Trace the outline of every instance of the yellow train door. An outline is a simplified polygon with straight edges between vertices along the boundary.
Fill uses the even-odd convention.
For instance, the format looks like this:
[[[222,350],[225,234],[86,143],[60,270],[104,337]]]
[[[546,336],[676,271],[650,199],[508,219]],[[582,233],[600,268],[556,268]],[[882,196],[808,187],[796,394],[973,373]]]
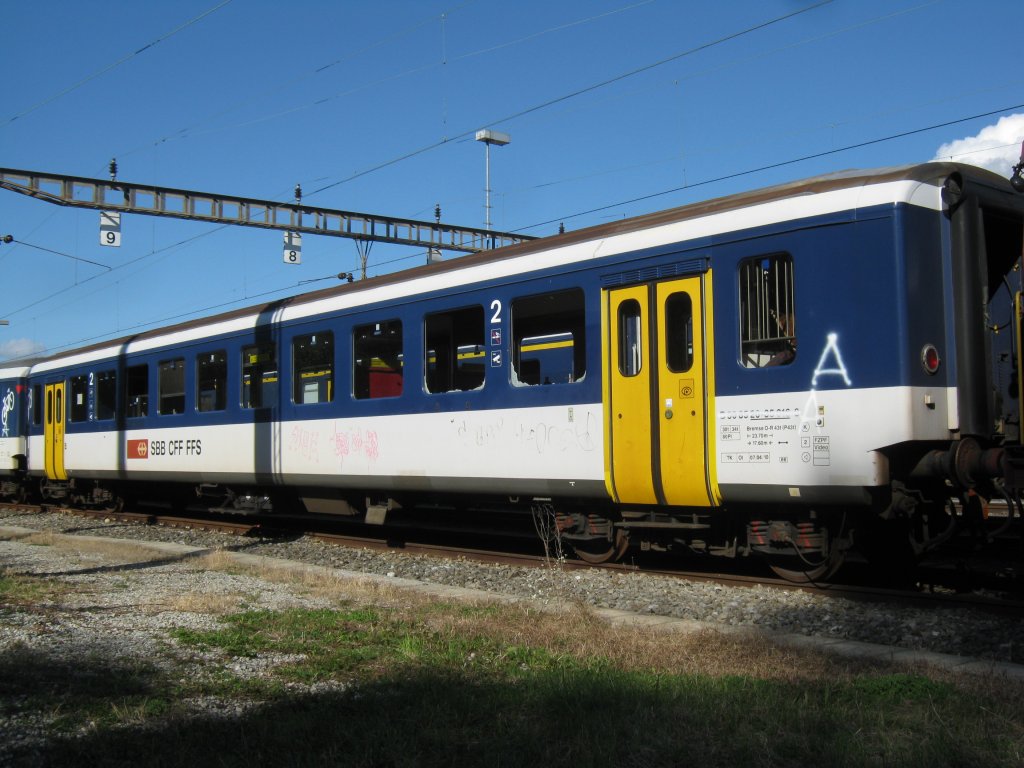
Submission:
[[[65,420],[65,382],[45,385],[44,439],[45,447],[45,469],[47,478],[53,480],[67,480],[64,462]]]
[[[609,290],[605,296],[606,404],[607,442],[606,475],[611,495],[621,503],[709,507],[719,499],[713,471],[711,435],[707,429],[713,391],[710,340],[711,307],[710,272],[699,276]]]

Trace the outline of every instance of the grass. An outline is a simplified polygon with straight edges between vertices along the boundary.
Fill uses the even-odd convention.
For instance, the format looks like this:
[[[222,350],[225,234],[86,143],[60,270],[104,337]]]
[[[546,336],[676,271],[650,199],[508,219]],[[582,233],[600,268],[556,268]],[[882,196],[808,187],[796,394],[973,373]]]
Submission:
[[[328,580],[303,580],[302,589],[333,597],[331,608],[238,611],[221,615],[219,628],[207,631],[175,630],[170,639],[180,666],[94,657],[63,663],[14,647],[0,657],[0,717],[35,708],[48,714],[55,732],[41,752],[8,754],[36,765],[295,766],[729,766],[1011,766],[1024,764],[1024,686],[1005,682],[835,658],[820,653],[784,650],[759,638],[706,632],[683,635],[608,626],[581,608],[546,613],[523,605],[453,604],[371,584],[341,586]],[[20,578],[0,582],[0,602],[4,611],[29,610],[27,600],[63,586]],[[193,715],[196,700],[215,704],[220,715]]]
[[[72,587],[56,580],[38,578],[16,573],[4,568],[0,573],[0,608],[11,607],[31,606],[42,602],[54,600],[70,591]]]
[[[712,634],[673,638],[591,626],[585,617],[554,617],[510,607],[469,617],[462,606],[424,610],[353,606],[334,609],[242,612],[224,617],[222,628],[206,632],[176,631],[175,638],[184,646],[221,659],[265,659],[270,675],[244,680],[215,664],[211,673],[172,682],[151,669],[107,670],[100,695],[87,696],[84,684],[63,698],[65,724],[79,711],[92,725],[85,736],[54,741],[45,758],[51,762],[113,763],[132,753],[149,765],[503,765],[710,765],[715,766],[1018,765],[1024,757],[1024,699],[1019,689],[811,657],[810,669],[793,669],[800,661],[778,650]],[[190,720],[181,698],[201,696],[244,703],[240,715],[223,720]]]

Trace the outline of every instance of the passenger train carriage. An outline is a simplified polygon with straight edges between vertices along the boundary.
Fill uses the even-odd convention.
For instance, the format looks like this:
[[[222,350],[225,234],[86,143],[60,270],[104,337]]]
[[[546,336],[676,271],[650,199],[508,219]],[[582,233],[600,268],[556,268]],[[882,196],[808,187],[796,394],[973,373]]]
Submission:
[[[581,230],[165,328],[0,370],[5,415],[0,457],[8,496],[30,485],[46,496],[105,506],[147,496],[212,498],[214,505],[337,512],[380,523],[397,506],[544,508],[582,557],[595,561],[621,556],[631,545],[735,556],[758,553],[787,575],[823,578],[852,546],[877,558],[921,551],[945,537],[974,509],[966,498],[1003,496],[1016,515],[1019,455],[1017,312],[1024,202],[1002,177],[959,164],[927,164],[879,171],[839,173]]]

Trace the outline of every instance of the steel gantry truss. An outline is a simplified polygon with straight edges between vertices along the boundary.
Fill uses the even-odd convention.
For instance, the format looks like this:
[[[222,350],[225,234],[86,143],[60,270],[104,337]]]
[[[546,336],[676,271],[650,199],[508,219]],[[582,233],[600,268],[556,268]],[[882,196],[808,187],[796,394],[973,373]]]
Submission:
[[[400,244],[432,249],[472,253],[511,245],[535,239],[531,236],[449,225],[439,221],[429,222],[309,206],[300,202],[286,203],[149,185],[4,168],[0,168],[0,188],[64,206],[141,214],[320,235],[343,237],[366,241]]]

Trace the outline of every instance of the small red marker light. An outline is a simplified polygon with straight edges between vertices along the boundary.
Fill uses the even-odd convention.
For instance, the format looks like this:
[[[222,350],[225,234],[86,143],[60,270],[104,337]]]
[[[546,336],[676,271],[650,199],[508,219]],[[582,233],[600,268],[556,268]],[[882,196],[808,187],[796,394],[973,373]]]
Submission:
[[[921,358],[922,364],[926,372],[931,375],[936,374],[941,364],[941,360],[938,351],[934,345],[930,344],[926,344],[923,348],[921,354]]]

